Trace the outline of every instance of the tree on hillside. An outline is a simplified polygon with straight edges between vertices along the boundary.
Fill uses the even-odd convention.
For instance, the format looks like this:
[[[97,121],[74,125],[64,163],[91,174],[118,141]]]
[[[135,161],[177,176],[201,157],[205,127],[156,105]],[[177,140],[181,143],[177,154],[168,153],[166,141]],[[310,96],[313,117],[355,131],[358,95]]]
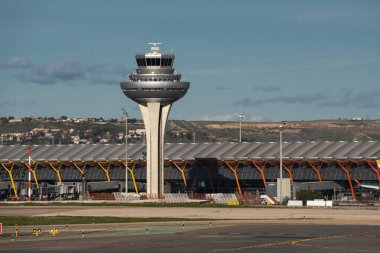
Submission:
[[[7,117],[0,117],[0,123],[8,123],[9,121]]]

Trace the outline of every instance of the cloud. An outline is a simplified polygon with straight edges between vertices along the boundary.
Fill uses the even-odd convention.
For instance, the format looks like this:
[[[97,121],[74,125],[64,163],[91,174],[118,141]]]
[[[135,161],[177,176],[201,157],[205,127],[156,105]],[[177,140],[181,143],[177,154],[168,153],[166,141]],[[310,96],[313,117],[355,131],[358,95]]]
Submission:
[[[90,80],[90,82],[98,84],[115,85],[119,85],[122,80],[122,78],[118,76],[104,75],[94,75]]]
[[[99,70],[91,72],[91,77],[89,78],[89,82],[92,83],[110,85],[119,85],[121,81],[125,79],[127,74],[131,73],[135,70],[130,69],[123,65],[113,66],[102,65],[99,69]]]
[[[337,53],[327,57],[324,55],[316,55],[311,59],[307,59],[297,56],[290,58],[282,58],[282,57],[271,60],[267,64],[257,65],[257,64],[245,66],[233,66],[214,68],[190,69],[186,71],[187,75],[200,76],[214,76],[249,75],[263,73],[273,73],[277,74],[280,72],[288,71],[321,70],[331,70],[332,68],[341,69],[366,65],[372,65],[376,68],[380,61],[376,56],[378,52],[369,49],[365,51],[365,56],[356,54],[344,55]]]
[[[200,120],[211,121],[232,121],[238,119],[237,114],[221,114],[217,115],[202,115],[200,118]]]
[[[0,68],[20,69],[30,68],[32,66],[29,62],[27,58],[22,56],[14,56],[10,58],[5,62],[6,63],[0,64]]]
[[[268,85],[270,86],[256,86],[252,88],[252,91],[260,91],[271,92],[280,91],[281,89],[281,88],[276,86],[272,86]]]
[[[325,99],[329,98],[325,95],[321,93],[315,93],[311,94],[298,94],[300,95],[279,96],[270,98],[262,99],[258,99],[246,98],[242,100],[238,101],[237,100],[234,104],[238,106],[248,107],[259,106],[264,104],[273,103],[293,104],[297,103],[302,104],[310,104],[315,103],[321,100],[321,99]]]
[[[268,117],[256,115],[246,115],[245,121],[252,122],[270,122],[273,120]]]
[[[77,60],[64,60],[60,61],[57,61],[31,68],[29,72],[19,77],[21,80],[39,84],[46,85],[60,83],[67,83],[72,84],[72,81],[87,81],[91,84],[93,83],[111,85],[118,84],[122,81],[122,77],[125,73],[129,73],[127,68],[124,66],[115,66],[104,64],[90,65],[84,64]]]
[[[380,108],[380,89],[378,90],[361,92],[356,94],[351,90],[343,90],[339,95],[331,97],[328,99],[318,102],[317,105],[323,107],[341,107],[341,108],[350,106],[351,107],[364,108],[368,109],[369,108]]]
[[[84,79],[86,72],[91,69],[87,66],[85,66],[78,61],[61,61],[50,63],[46,65],[40,66],[31,70],[32,71],[23,78],[28,81],[39,84],[52,84],[56,83],[60,81],[68,81]]]
[[[196,120],[213,121],[238,121],[239,119],[239,114],[237,113],[233,113],[231,114],[203,115],[199,118]],[[268,118],[263,116],[246,114],[244,121],[248,121],[265,122],[271,121],[272,120]]]
[[[279,87],[273,86],[256,86],[251,89],[253,91],[258,91],[273,92],[281,90]],[[217,86],[215,89],[219,91],[223,91],[232,90],[232,88],[231,87],[223,86]]]
[[[288,104],[292,104],[315,105],[321,107],[338,107],[342,108],[346,107],[367,108],[380,108],[380,90],[368,91],[359,93],[355,93],[351,90],[342,90],[336,95],[329,93],[319,93],[303,94],[284,96],[285,95],[262,99],[246,98],[242,100],[234,102],[235,106],[250,107],[258,106],[272,103]]]
[[[134,72],[134,70],[123,65],[117,65],[119,66],[115,66],[110,69],[110,73],[121,75],[124,75]]]
[[[215,90],[221,90],[219,91],[226,90],[231,90],[231,88],[229,87],[219,86],[215,88],[217,89]]]
[[[18,103],[15,101],[10,101],[6,100],[4,101],[0,101],[0,108],[8,107],[12,107],[16,105]]]

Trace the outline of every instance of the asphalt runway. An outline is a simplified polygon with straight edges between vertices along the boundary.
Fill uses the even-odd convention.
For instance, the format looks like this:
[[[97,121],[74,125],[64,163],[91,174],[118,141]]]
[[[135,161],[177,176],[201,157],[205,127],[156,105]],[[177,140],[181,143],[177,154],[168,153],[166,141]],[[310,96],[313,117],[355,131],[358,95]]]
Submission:
[[[56,252],[90,252],[94,253],[103,252],[202,252],[304,252],[379,252],[380,238],[380,226],[358,225],[323,225],[307,224],[301,225],[283,224],[279,225],[271,224],[236,224],[232,222],[210,227],[206,224],[196,225],[191,229],[187,228],[181,229],[177,224],[175,230],[170,230],[168,226],[166,230],[146,233],[142,231],[128,234],[125,230],[87,234],[82,238],[79,233],[68,237],[62,236],[54,237],[26,238],[26,241],[11,241],[9,237],[0,239],[0,252]]]

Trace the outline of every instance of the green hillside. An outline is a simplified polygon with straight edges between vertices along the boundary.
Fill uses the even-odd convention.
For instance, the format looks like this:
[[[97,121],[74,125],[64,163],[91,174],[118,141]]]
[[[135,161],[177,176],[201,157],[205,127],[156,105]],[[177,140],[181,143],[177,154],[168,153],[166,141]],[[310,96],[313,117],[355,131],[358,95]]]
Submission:
[[[19,122],[15,123],[5,122],[0,122],[0,132],[3,137],[2,140],[4,144],[45,144],[58,143],[65,144],[74,143],[74,140],[80,140],[80,143],[124,143],[125,125],[123,121],[110,120],[101,122],[81,122],[77,123],[73,121],[69,122],[46,121],[40,122]],[[305,121],[287,122],[283,132],[283,137],[284,141],[380,141],[380,120],[317,120],[313,121]],[[192,142],[195,138],[195,142],[234,142],[238,141],[239,135],[239,122],[170,120],[167,125],[165,140],[167,142]],[[255,141],[265,142],[278,141],[279,137],[279,122],[242,122],[242,141],[250,142]],[[141,143],[145,141],[144,135],[140,135],[135,133],[136,128],[143,131],[144,127],[142,120],[132,120],[128,122],[130,143]]]

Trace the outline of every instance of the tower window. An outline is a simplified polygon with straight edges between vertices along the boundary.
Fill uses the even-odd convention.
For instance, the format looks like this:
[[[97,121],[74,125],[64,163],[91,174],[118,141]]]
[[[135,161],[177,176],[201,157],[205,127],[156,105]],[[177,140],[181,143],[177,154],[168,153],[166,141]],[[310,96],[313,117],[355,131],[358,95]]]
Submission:
[[[163,91],[163,88],[142,88],[143,91]]]
[[[170,58],[162,58],[161,61],[161,65],[164,66],[171,66],[172,62],[172,59]]]
[[[146,58],[147,66],[160,66],[160,58]]]
[[[137,60],[136,58],[137,65],[140,66],[145,66],[145,59],[142,59],[138,58]]]

